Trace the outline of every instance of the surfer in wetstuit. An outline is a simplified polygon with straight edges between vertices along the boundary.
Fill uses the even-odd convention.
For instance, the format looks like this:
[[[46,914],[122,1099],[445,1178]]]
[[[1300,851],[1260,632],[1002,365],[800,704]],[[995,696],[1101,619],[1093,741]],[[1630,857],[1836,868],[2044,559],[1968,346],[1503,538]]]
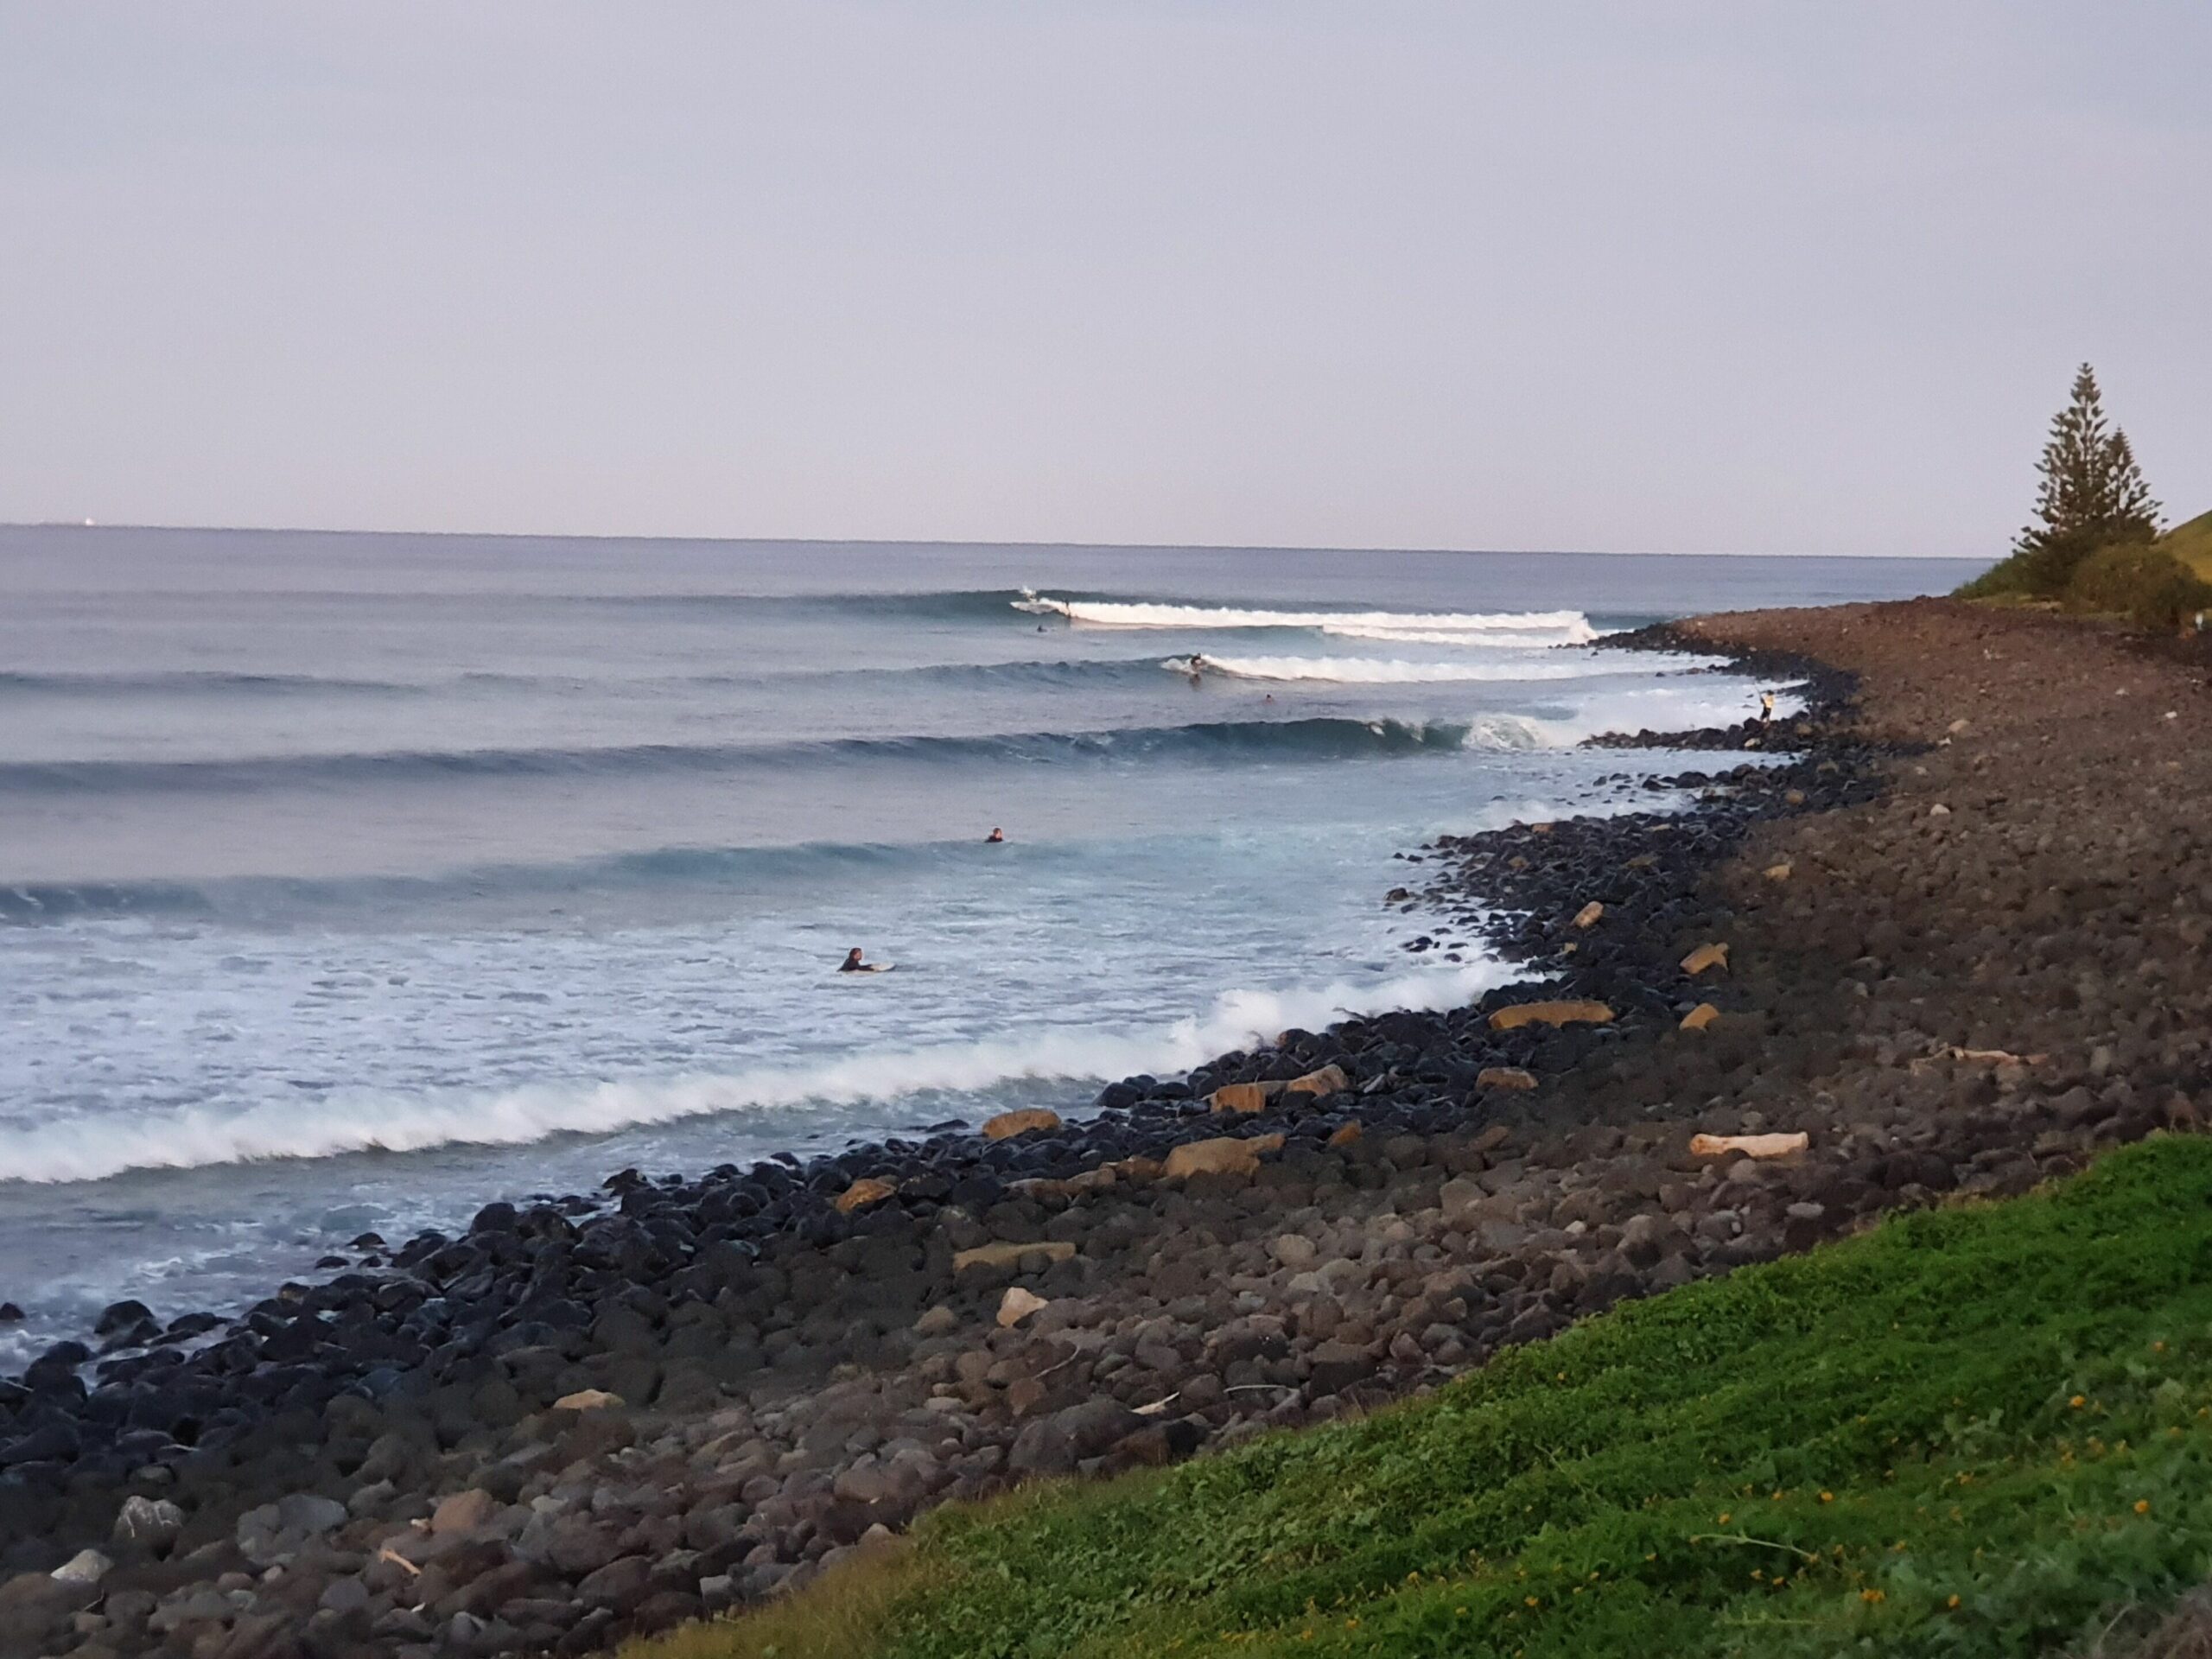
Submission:
[[[1006,838],[1001,828],[994,827],[985,839],[987,844],[997,844],[1003,843]]]
[[[856,947],[849,950],[849,954],[837,969],[841,973],[879,973],[886,970],[885,965],[863,962],[862,949]]]

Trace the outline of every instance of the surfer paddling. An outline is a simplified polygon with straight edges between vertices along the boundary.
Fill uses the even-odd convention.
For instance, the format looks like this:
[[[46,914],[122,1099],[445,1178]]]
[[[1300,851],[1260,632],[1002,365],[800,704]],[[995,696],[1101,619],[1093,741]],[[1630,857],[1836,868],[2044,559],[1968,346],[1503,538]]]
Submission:
[[[855,947],[851,949],[836,971],[842,973],[879,973],[888,971],[889,964],[864,963],[862,949]]]
[[[994,827],[985,839],[986,844],[1000,844],[1004,842],[1006,838],[1001,828]]]

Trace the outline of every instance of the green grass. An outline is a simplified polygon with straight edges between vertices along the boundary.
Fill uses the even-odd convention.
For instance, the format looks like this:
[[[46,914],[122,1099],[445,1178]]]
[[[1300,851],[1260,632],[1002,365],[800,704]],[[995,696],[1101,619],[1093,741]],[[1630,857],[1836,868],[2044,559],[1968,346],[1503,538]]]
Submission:
[[[1195,1654],[1601,1656],[2004,1655],[2087,1642],[2116,1607],[2164,1605],[2212,1571],[2212,1140],[2166,1137],[2121,1153],[2048,1194],[1895,1218],[1866,1236],[1627,1306],[1503,1358],[1423,1402],[1110,1484],[1052,1487],[926,1519],[910,1546],[856,1572],[832,1573],[767,1618],[700,1628],[636,1650],[656,1659],[809,1659],[815,1655],[950,1659]]]
[[[1955,590],[1956,596],[1997,607],[2033,607],[2130,617],[2142,626],[2169,626],[2205,604],[2202,590],[2192,591],[2188,578],[2212,584],[2212,512],[2174,526],[2148,545],[2109,547],[2092,556],[2064,588],[2053,593],[2039,586],[2033,564],[2017,554],[1994,564]],[[2177,573],[2164,564],[2160,554],[2181,568]]]
[[[2212,512],[2169,529],[2155,545],[2167,552],[2199,577],[2212,582]]]

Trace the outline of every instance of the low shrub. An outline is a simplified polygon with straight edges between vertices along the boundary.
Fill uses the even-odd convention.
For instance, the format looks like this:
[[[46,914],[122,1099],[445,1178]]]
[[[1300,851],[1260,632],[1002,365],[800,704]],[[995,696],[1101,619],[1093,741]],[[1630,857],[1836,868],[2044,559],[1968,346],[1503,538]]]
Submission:
[[[2212,587],[2158,545],[2129,543],[2102,548],[2081,564],[2063,594],[2069,608],[2122,615],[2145,627],[2173,628],[2200,611],[2212,610]]]

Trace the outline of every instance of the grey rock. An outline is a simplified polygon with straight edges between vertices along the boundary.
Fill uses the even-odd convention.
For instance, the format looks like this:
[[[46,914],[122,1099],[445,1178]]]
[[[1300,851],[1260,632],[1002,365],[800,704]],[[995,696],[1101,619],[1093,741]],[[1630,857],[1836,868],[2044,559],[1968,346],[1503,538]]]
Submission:
[[[178,1505],[171,1501],[133,1495],[126,1498],[119,1510],[111,1535],[117,1541],[151,1550],[162,1548],[174,1541],[183,1528],[184,1516]]]
[[[344,1524],[350,1517],[345,1504],[314,1494],[293,1493],[276,1503],[249,1510],[238,1518],[235,1538],[241,1551],[257,1566],[271,1566],[296,1552],[305,1541]]]
[[[318,1608],[340,1614],[348,1613],[365,1606],[371,1599],[367,1586],[359,1578],[346,1577],[334,1580],[326,1586],[318,1600]]]
[[[55,1569],[48,1575],[57,1584],[85,1586],[98,1584],[113,1567],[112,1561],[97,1550],[89,1548],[80,1551],[60,1567]]]

